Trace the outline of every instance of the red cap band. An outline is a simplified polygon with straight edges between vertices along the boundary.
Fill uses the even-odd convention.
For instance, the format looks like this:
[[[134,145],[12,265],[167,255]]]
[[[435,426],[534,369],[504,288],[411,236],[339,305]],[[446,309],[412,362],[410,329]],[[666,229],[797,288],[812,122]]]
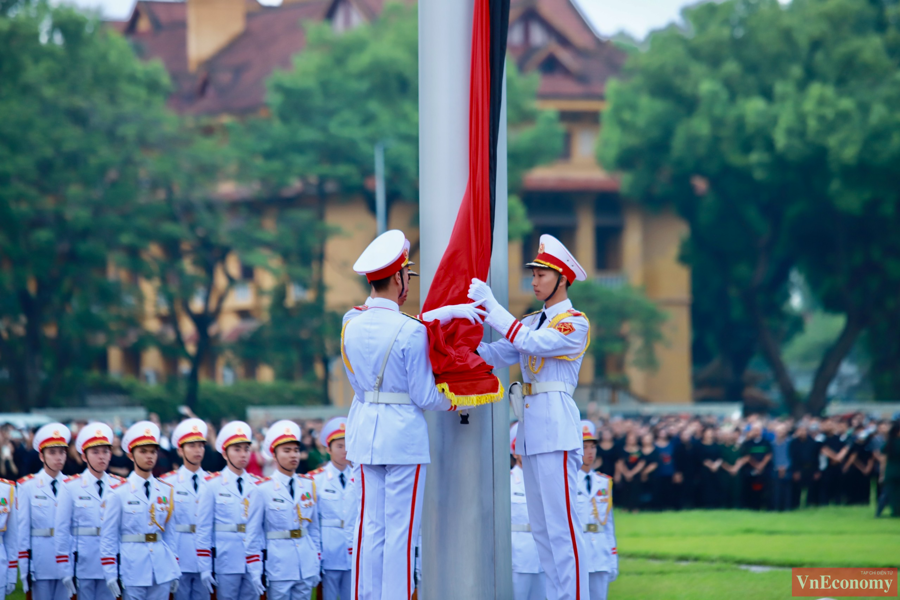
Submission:
[[[533,262],[544,264],[549,268],[556,270],[564,275],[568,281],[570,285],[576,281],[576,275],[574,271],[560,259],[550,254],[544,253],[540,253]]]
[[[398,272],[405,266],[408,264],[409,258],[408,250],[404,250],[404,251],[399,258],[389,265],[379,270],[365,274],[369,283],[389,277]]]

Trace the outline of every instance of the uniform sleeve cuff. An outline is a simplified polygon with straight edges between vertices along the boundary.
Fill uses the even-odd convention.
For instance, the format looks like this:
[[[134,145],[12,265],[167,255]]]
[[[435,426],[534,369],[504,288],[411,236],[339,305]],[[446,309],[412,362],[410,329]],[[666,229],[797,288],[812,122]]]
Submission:
[[[488,324],[513,344],[522,326],[521,322],[501,306],[490,312],[486,319]]]

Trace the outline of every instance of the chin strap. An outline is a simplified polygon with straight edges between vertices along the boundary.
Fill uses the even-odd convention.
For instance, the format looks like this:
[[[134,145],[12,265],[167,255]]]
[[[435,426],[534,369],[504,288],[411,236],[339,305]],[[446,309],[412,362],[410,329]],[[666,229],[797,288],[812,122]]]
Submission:
[[[563,274],[559,272],[556,284],[553,291],[547,298],[545,301],[545,303],[551,300],[557,291],[561,283],[563,278]]]

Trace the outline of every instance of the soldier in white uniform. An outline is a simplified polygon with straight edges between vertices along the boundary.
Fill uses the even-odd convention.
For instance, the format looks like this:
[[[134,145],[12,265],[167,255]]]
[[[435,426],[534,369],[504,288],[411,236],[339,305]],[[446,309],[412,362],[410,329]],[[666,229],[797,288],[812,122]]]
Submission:
[[[577,508],[583,527],[585,538],[585,551],[589,574],[589,600],[607,600],[609,584],[618,577],[618,560],[614,527],[612,494],[613,482],[609,476],[591,469],[596,458],[597,448],[596,428],[592,422],[585,420],[581,422],[582,427],[584,462],[578,480]]]
[[[316,487],[312,478],[297,475],[295,471],[299,465],[301,452],[300,446],[301,430],[293,421],[283,420],[275,423],[269,429],[263,444],[263,455],[268,460],[274,460],[276,469],[271,478],[265,478],[256,483],[260,499],[251,506],[250,518],[255,534],[251,541],[251,551],[255,554],[264,554],[267,589],[267,597],[271,600],[308,600],[320,580],[321,562],[321,546]],[[262,576],[263,563],[254,562],[249,565],[256,581]]]
[[[348,377],[355,394],[347,424],[348,459],[360,467],[360,515],[356,526],[351,586],[354,600],[407,600],[412,596],[414,581],[414,546],[419,534],[426,465],[430,462],[428,433],[423,410],[453,410],[450,401],[436,389],[429,356],[429,345],[425,325],[399,311],[399,301],[405,297],[409,284],[408,260],[409,244],[402,232],[394,230],[381,235],[368,246],[354,266],[354,271],[366,276],[372,287],[369,308],[345,323],[342,334],[342,353]],[[431,318],[446,319],[461,317],[481,320],[472,306],[443,307]]]
[[[207,600],[214,589],[215,581],[210,570],[201,570],[200,560],[212,557],[210,547],[198,547],[197,524],[204,518],[199,511],[200,488],[205,485],[206,472],[200,467],[205,453],[208,428],[205,422],[197,418],[189,418],[182,421],[175,429],[171,437],[171,442],[176,448],[184,463],[181,467],[162,476],[163,481],[173,486],[175,502],[172,524],[177,553],[182,574],[175,600]]]
[[[88,424],[80,430],[76,438],[76,449],[82,456],[87,466],[84,472],[65,479],[59,496],[54,531],[54,536],[57,559],[69,597],[76,595],[82,600],[112,600],[113,596],[107,587],[100,559],[100,533],[103,506],[113,487],[123,482],[123,478],[106,473],[111,457],[113,433],[109,425],[94,422]]]
[[[18,556],[18,530],[15,509],[15,504],[17,500],[15,482],[7,479],[0,479],[0,561],[0,565],[5,564],[7,574],[6,579],[0,579],[0,591],[6,595],[12,594],[15,590],[17,582]]]
[[[510,431],[510,451],[516,462],[510,473],[512,511],[512,558],[513,596],[514,600],[545,600],[546,595],[545,575],[541,566],[535,542],[531,530],[528,513],[521,459],[515,450],[518,423],[514,423]]]
[[[575,508],[576,478],[582,463],[582,444],[579,412],[572,397],[574,393],[583,356],[589,345],[589,322],[583,314],[573,309],[568,297],[568,285],[587,279],[584,270],[558,239],[542,234],[538,256],[528,265],[533,271],[532,286],[538,299],[544,302],[543,309],[519,321],[496,301],[489,286],[474,278],[468,295],[489,312],[485,322],[506,338],[491,344],[479,344],[478,353],[490,366],[503,367],[519,363],[524,379],[524,401],[517,439],[517,453],[521,455],[530,522],[543,567],[551,588],[556,590],[559,600],[580,600],[588,591],[588,574],[583,550],[584,542],[582,528]]]
[[[58,497],[62,489],[64,477],[60,474],[66,460],[68,446],[71,436],[69,429],[61,423],[50,423],[40,428],[34,436],[33,447],[39,452],[44,468],[35,475],[30,475],[19,480],[17,505],[19,566],[24,589],[31,588],[34,600],[63,600],[68,598],[68,593],[61,580],[60,565],[68,561],[68,555],[57,556],[53,535]]]
[[[124,482],[113,486],[113,492],[106,497],[101,528],[100,555],[107,586],[115,598],[123,594],[126,600],[165,600],[177,591],[181,575],[175,551],[174,529],[171,524],[174,507],[174,491],[172,486],[153,477],[152,470],[156,465],[161,437],[159,427],[148,421],[141,421],[131,426],[122,438],[122,446],[134,464],[134,470]]]
[[[331,459],[326,465],[309,474],[314,478],[318,495],[318,508],[322,542],[323,592],[324,600],[352,600],[350,575],[353,544],[353,534],[358,508],[353,466],[347,461],[345,442],[346,417],[334,417],[322,427],[321,438],[328,449]]]
[[[263,560],[260,551],[251,551],[251,541],[255,533],[249,516],[254,504],[262,501],[256,483],[260,479],[244,470],[249,461],[252,431],[249,425],[241,421],[232,421],[224,426],[217,435],[216,448],[226,459],[227,467],[220,473],[214,473],[207,476],[207,485],[201,487],[198,514],[203,517],[197,524],[197,548],[212,548],[213,561],[207,556],[198,556],[200,572],[212,571],[217,581],[217,596],[219,600],[257,600],[265,591],[261,577],[261,568],[255,575],[251,566]]]

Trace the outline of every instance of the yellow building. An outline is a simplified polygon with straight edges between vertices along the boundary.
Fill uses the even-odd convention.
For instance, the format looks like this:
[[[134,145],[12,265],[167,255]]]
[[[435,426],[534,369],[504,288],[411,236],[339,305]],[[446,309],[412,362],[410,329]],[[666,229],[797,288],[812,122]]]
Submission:
[[[539,234],[552,233],[572,249],[589,275],[612,287],[628,282],[642,289],[670,315],[665,332],[668,343],[657,349],[661,368],[649,374],[627,368],[633,396],[655,402],[689,402],[692,397],[691,372],[690,273],[677,259],[681,241],[689,234],[685,224],[671,212],[649,213],[620,197],[618,180],[597,165],[595,148],[605,101],[605,82],[619,71],[625,56],[609,42],[602,39],[571,0],[512,0],[508,50],[523,72],[540,72],[540,107],[557,110],[566,133],[564,154],[554,163],[535,169],[526,175],[522,196],[535,230],[528,240],[510,243],[510,309],[520,315],[533,303],[529,276],[521,266],[535,255]],[[138,2],[129,21],[115,24],[143,57],[162,59],[176,86],[169,105],[180,113],[218,116],[257,114],[264,108],[264,81],[275,68],[289,68],[291,56],[304,49],[303,22],[328,21],[339,32],[377,18],[384,0],[287,0],[279,7],[263,7],[254,0],[188,0],[184,2]],[[324,272],[328,307],[339,312],[364,301],[367,291],[350,267],[376,233],[375,217],[361,197],[327,204],[325,219],[341,230],[326,243]],[[256,292],[268,284],[262,273],[243,272],[236,257],[228,269],[242,284],[230,294],[216,332],[225,339],[244,333],[266,311]],[[156,350],[136,355],[113,348],[108,359],[110,373],[135,375],[154,380],[173,374],[179,366],[165,362]],[[270,381],[273,372],[264,366],[231,368],[223,359],[204,367],[203,376],[225,382],[240,376]],[[414,226],[416,206],[395,202],[389,215],[389,227],[403,229],[411,240],[415,261],[418,233]],[[587,391],[599,370],[592,360],[586,360],[580,377]],[[337,404],[349,401],[348,390],[337,377],[331,391]],[[151,329],[165,326],[164,306],[148,324]],[[412,288],[408,306],[419,307],[418,286]]]

